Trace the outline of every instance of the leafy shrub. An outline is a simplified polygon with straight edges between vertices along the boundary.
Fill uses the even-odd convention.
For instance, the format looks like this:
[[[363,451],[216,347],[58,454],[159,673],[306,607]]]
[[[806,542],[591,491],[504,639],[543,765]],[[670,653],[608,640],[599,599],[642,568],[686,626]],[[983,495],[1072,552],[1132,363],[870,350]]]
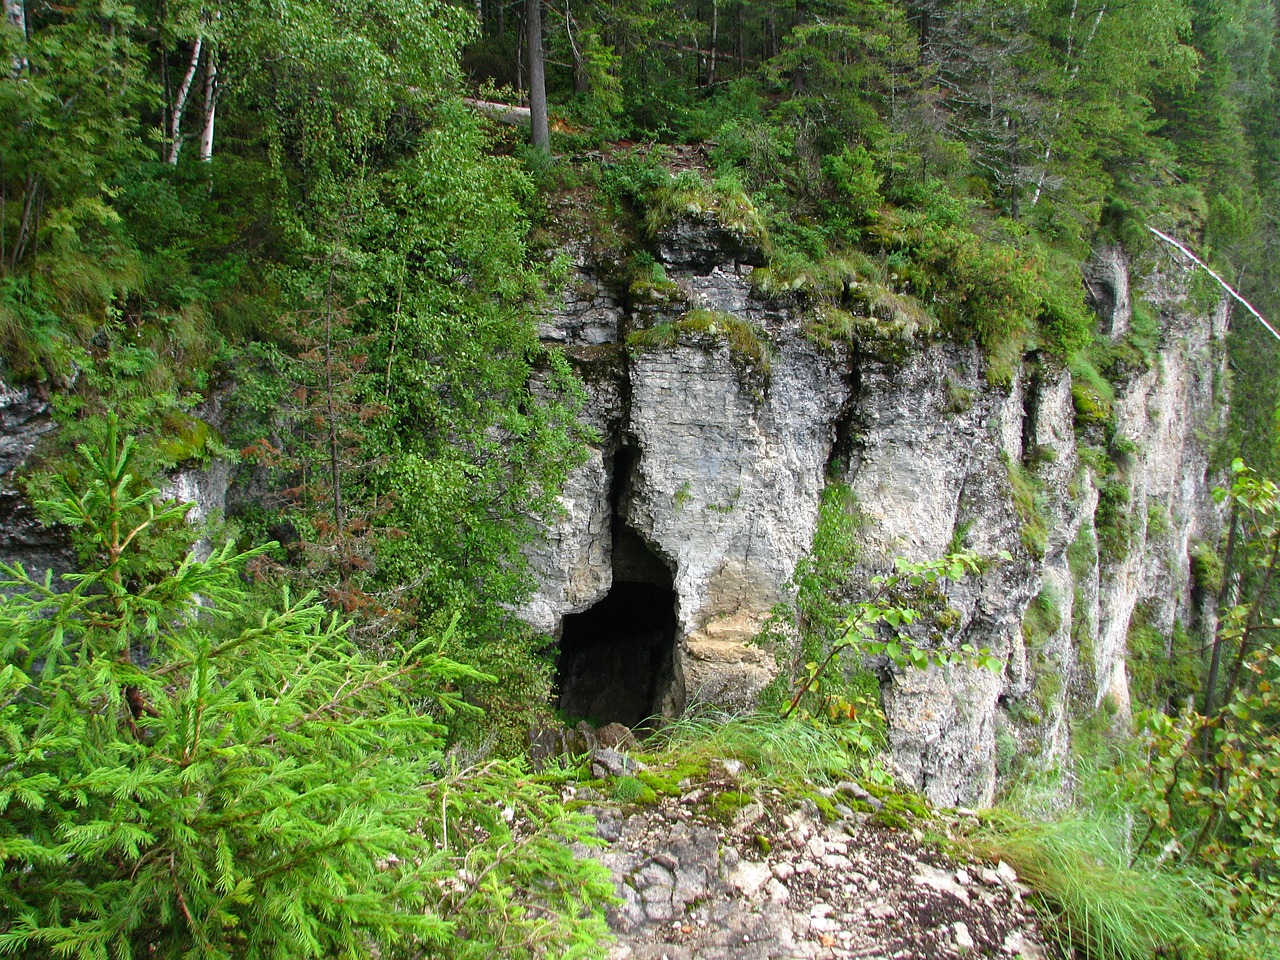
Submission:
[[[861,238],[861,228],[871,222],[883,200],[880,190],[884,178],[876,171],[873,158],[861,144],[824,156],[822,166],[833,196],[826,204],[826,218],[835,236],[844,243],[857,243]]]
[[[1227,904],[1240,929],[1253,935],[1263,956],[1262,943],[1273,948],[1280,926],[1280,755],[1277,720],[1280,716],[1280,649],[1275,641],[1280,628],[1272,590],[1280,554],[1280,491],[1274,482],[1257,476],[1236,459],[1232,489],[1214,492],[1238,510],[1243,571],[1246,594],[1220,614],[1213,655],[1225,654],[1234,663],[1223,689],[1206,680],[1203,713],[1188,709],[1176,717],[1157,710],[1138,716],[1146,761],[1124,772],[1140,801],[1147,825],[1134,855],[1148,848],[1176,851],[1183,862],[1206,865],[1227,884]]]

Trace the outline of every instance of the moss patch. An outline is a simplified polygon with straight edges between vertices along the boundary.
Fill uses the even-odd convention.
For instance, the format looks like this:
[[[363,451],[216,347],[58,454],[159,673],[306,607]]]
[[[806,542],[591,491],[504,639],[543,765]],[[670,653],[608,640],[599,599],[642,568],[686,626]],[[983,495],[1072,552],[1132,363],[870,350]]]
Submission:
[[[668,767],[652,766],[637,774],[637,779],[660,795],[673,797],[681,795],[690,784],[706,781],[708,771],[706,760],[687,760],[677,762]]]
[[[687,311],[679,320],[666,322],[631,332],[626,339],[631,350],[672,349],[683,341],[704,339],[727,344],[732,361],[746,372],[768,376],[771,365],[771,357],[766,335],[755,326],[729,313],[702,309]]]

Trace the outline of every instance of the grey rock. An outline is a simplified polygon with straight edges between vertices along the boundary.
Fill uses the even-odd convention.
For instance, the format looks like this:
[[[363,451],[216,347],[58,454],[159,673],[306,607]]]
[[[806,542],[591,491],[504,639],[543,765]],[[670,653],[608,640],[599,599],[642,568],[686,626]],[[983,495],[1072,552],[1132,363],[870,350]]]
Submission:
[[[602,439],[564,489],[564,515],[530,556],[539,587],[521,614],[536,628],[558,637],[566,617],[593,607],[620,581],[642,578],[619,537],[631,537],[669,580],[677,618],[669,661],[644,708],[668,717],[700,702],[731,711],[746,710],[793,650],[785,623],[769,646],[752,643],[778,603],[792,598],[791,576],[811,544],[821,493],[830,474],[848,484],[856,499],[864,560],[849,590],[855,596],[897,556],[931,560],[958,542],[990,557],[1006,551],[1012,559],[942,588],[949,624],[920,641],[950,650],[964,643],[988,650],[1003,666],[996,672],[960,660],[945,669],[881,671],[893,768],[902,781],[941,806],[983,807],[995,796],[997,736],[1051,761],[1067,755],[1072,717],[1111,700],[1122,720],[1129,706],[1125,640],[1136,609],[1166,633],[1176,620],[1212,633],[1215,611],[1190,585],[1189,549],[1197,541],[1213,542],[1221,526],[1204,437],[1222,413],[1213,385],[1222,380],[1225,306],[1206,318],[1188,307],[1185,270],[1166,260],[1142,264],[1143,283],[1131,283],[1128,259],[1118,248],[1099,248],[1083,277],[1104,334],[1118,339],[1128,329],[1134,300],[1141,296],[1161,320],[1160,355],[1151,371],[1135,370],[1116,388],[1115,434],[1130,453],[1119,478],[1128,497],[1132,547],[1121,559],[1089,553],[1101,485],[1078,455],[1079,446],[1106,442],[1076,424],[1071,375],[1046,360],[1019,369],[1008,386],[989,385],[977,348],[923,337],[888,348],[874,342],[827,350],[804,337],[798,304],[753,297],[736,242],[716,234],[712,222],[688,221],[660,240],[659,250],[680,293],[667,307],[673,320],[688,306],[726,312],[752,325],[772,356],[768,374],[744,362],[721,336],[683,333],[672,347],[625,352],[585,343],[579,319],[568,318],[557,337],[581,362],[590,398],[586,419]],[[602,325],[623,335],[654,318],[608,294],[597,266],[583,262],[576,305],[612,314]],[[1034,553],[1027,547],[1010,477],[1011,465],[1033,479],[1044,530]],[[1037,594],[1056,607],[1058,628],[1028,650],[1022,623]],[[1091,633],[1083,646],[1072,634],[1073,622]],[[1147,517],[1167,517],[1162,529],[1147,530]]]
[[[615,777],[633,774],[645,769],[645,765],[637,760],[608,747],[599,747],[591,752],[591,767],[592,775],[597,778]]]

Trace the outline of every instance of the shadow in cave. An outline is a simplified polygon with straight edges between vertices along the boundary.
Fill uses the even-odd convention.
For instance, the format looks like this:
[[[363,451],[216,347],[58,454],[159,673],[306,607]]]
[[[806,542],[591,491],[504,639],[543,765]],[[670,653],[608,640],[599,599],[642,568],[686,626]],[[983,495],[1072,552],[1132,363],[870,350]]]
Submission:
[[[634,532],[622,526],[615,530],[614,583],[607,595],[587,611],[564,617],[557,671],[558,707],[566,717],[585,718],[597,724],[619,722],[632,728],[649,716],[668,713],[676,685],[674,670],[674,647],[677,628],[674,593],[670,573]]]

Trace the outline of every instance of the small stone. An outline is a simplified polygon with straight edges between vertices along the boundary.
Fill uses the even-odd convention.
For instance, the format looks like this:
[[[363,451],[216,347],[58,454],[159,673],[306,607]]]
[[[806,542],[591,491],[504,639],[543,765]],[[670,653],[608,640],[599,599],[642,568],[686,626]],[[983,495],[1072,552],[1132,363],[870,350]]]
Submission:
[[[953,931],[954,939],[957,946],[962,952],[967,952],[973,950],[975,946],[975,942],[967,926],[964,922],[958,922],[954,924]]]
[[[896,914],[894,907],[886,902],[881,901],[874,904],[868,909],[869,914],[874,918],[882,920],[894,917]]]
[[[611,748],[599,747],[594,750],[591,755],[591,770],[594,777],[602,779],[608,777],[634,773],[646,769],[644,764]]]
[[[1020,960],[1045,960],[1046,954],[1042,947],[1033,941],[1029,940],[1019,931],[1012,931],[1005,939],[1001,947],[1002,952],[1011,956],[1016,957]]]
[[[743,769],[743,764],[740,760],[725,758],[719,758],[712,761],[709,765],[709,773],[713,776],[719,774],[724,777],[731,779],[736,779]]]
[[[634,736],[630,728],[618,722],[613,722],[601,727],[595,732],[597,743],[602,747],[618,749],[626,749],[634,747],[636,743]]]
[[[766,892],[768,897],[771,902],[779,904],[787,903],[790,899],[790,892],[787,887],[775,878],[770,880],[766,886]]]
[[[956,871],[955,874],[956,881],[962,885],[966,886],[971,885],[973,881],[971,875],[965,869],[961,868]]]
[[[979,872],[979,878],[984,885],[992,887],[996,887],[1001,885],[1001,880],[999,874],[994,870],[988,867],[983,867]]]
[[[1001,882],[1012,889],[1019,880],[1016,871],[1004,861],[1000,860],[996,868],[996,873]]]
[[[772,865],[771,870],[773,876],[780,881],[784,881],[792,877],[796,872],[792,864],[786,861],[780,861]]]
[[[768,866],[762,863],[751,861],[741,861],[728,876],[729,882],[747,896],[752,896],[761,890],[772,877]]]

